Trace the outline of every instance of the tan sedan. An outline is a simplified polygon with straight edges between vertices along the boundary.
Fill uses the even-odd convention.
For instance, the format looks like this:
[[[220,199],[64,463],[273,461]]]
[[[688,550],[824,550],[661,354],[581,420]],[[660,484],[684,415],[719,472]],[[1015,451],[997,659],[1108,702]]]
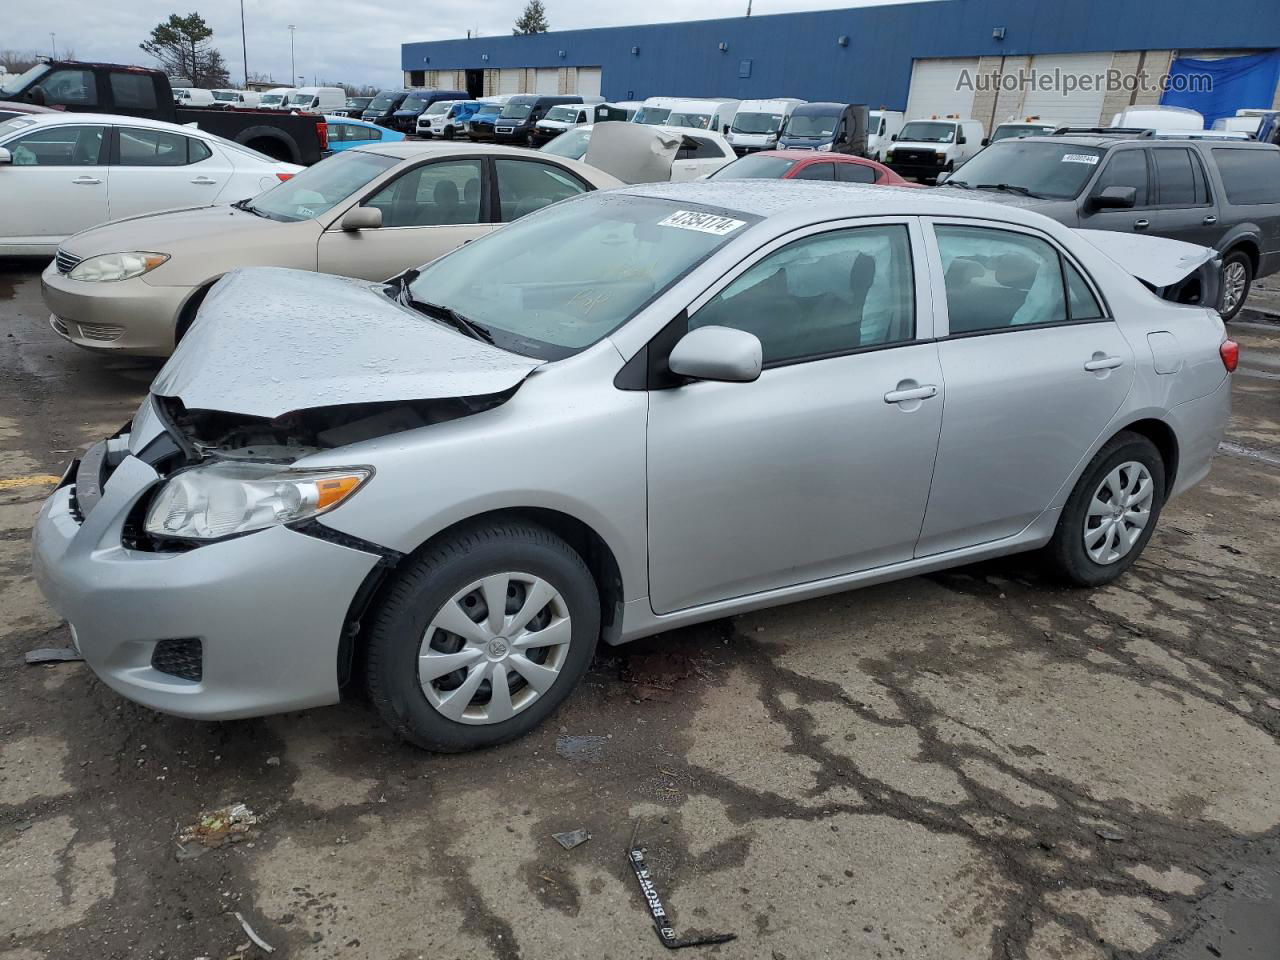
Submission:
[[[501,146],[399,142],[356,148],[331,157],[258,196],[232,205],[183,210],[112,222],[80,233],[65,241],[42,276],[42,289],[55,332],[87,349],[136,355],[167,356],[186,330],[210,287],[227,272],[242,266],[281,266],[380,281],[432,260],[500,226],[561,199],[621,183],[608,174],[578,161]]]

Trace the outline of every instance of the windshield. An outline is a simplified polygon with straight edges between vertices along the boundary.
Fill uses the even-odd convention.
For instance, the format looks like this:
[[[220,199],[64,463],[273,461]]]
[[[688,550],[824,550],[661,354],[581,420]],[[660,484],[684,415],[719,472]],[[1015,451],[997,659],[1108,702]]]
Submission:
[[[841,113],[833,112],[828,114],[807,114],[793,113],[787,121],[786,136],[801,138],[828,138],[832,136]]]
[[[991,142],[1011,138],[1045,134],[1051,132],[1052,128],[1048,128],[1042,125],[1028,124],[1002,124],[997,127],[991,136]]]
[[[501,105],[493,104],[487,104],[479,107],[474,115],[476,118],[483,117],[495,117],[500,113],[502,109]]]
[[[47,63],[37,63],[21,74],[5,76],[0,82],[0,92],[11,94],[20,92],[31,82],[35,80],[51,69]]]
[[[346,99],[345,108],[348,109],[364,109],[370,102],[370,98],[356,97]]]
[[[503,107],[499,116],[503,119],[522,119],[528,116],[532,109],[532,105],[528,103],[510,103]]]
[[[571,355],[608,335],[630,319],[642,307],[742,230],[746,223],[664,200],[603,193],[578,197],[523,218],[427,265],[409,287],[413,298],[452,310],[488,331],[499,348],[551,360]],[[676,215],[688,217],[711,216],[717,220],[717,232],[666,223]]]
[[[773,133],[778,131],[784,118],[780,113],[740,113],[735,115],[731,128],[732,132],[744,134],[766,134]]]
[[[955,124],[944,122],[929,122],[913,121],[904,125],[897,138],[901,141],[950,143],[954,140],[956,128]]]
[[[0,122],[0,142],[13,133],[35,124],[35,120],[27,116],[19,115]]]
[[[419,93],[412,93],[407,96],[398,109],[401,111],[416,114],[422,113],[426,108],[428,98],[431,96],[430,92],[421,92]]]
[[[260,101],[260,105],[267,106],[272,106],[280,104],[283,102],[285,95],[278,93],[268,93],[261,96]]]
[[[397,94],[380,94],[372,100],[368,108],[372,110],[385,111],[391,108],[395,103],[397,99]]]
[[[576,120],[579,108],[567,106],[557,106],[550,109],[544,118],[549,121],[558,121],[571,122]]]
[[[237,101],[239,97],[238,93],[231,91],[214,90],[213,93],[214,98],[220,101]]]
[[[424,111],[424,115],[429,116],[436,116],[446,114],[453,105],[453,101],[437,101]]]
[[[568,131],[556,137],[541,148],[541,152],[545,152],[558,156],[579,160],[584,156],[588,146],[591,132],[590,128],[579,127]]]
[[[364,187],[375,178],[398,163],[396,159],[362,151],[343,151],[322,161],[254,198],[246,209],[276,220],[295,222],[317,217]]]
[[[315,95],[307,93],[294,93],[287,96],[285,100],[285,104],[291,106],[311,106],[316,100]]]
[[[715,180],[730,179],[781,179],[799,160],[778,156],[757,154],[743,157],[731,162],[710,175],[709,179]]]
[[[1078,196],[1097,168],[1104,151],[1095,148],[1044,140],[1009,139],[992,145],[975,155],[947,182],[947,186],[972,187],[1013,187],[1041,198],[1070,199]]]
[[[711,119],[710,114],[700,113],[689,113],[673,111],[669,114],[665,123],[670,126],[687,127],[701,129],[708,129]]]
[[[642,107],[637,112],[634,118],[634,122],[653,125],[665,123],[668,117],[672,111],[668,108],[652,107]]]

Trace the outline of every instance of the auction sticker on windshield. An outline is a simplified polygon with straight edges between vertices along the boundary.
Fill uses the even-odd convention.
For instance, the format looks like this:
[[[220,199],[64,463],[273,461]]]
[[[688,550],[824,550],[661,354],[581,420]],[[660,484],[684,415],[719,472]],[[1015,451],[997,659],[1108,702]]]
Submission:
[[[1092,165],[1096,165],[1100,159],[1097,155],[1065,154],[1062,158],[1061,162],[1065,162],[1082,163]]]
[[[659,222],[659,226],[666,226],[724,236],[744,226],[746,222],[728,217],[683,210],[679,210]]]

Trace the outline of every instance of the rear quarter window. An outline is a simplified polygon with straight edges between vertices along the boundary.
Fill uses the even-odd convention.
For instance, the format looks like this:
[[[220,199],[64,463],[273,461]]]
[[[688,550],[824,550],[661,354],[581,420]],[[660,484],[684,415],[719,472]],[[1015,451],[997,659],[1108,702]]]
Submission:
[[[1221,175],[1228,201],[1234,205],[1280,203],[1280,149],[1214,148],[1211,153]]]

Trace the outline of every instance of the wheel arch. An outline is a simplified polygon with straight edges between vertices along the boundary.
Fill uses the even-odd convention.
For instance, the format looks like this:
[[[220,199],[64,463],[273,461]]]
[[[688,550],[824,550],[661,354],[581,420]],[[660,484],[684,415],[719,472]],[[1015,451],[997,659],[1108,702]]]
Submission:
[[[215,277],[196,287],[183,304],[175,321],[174,340],[175,347],[192,323],[199,308],[213,286],[221,277]]]
[[[1251,229],[1249,225],[1241,225],[1228,234],[1221,246],[1223,260],[1238,251],[1244,252],[1250,260],[1252,275],[1256,277],[1260,266],[1261,256],[1261,248],[1258,236],[1255,232],[1256,228]]]
[[[1145,437],[1153,443],[1160,455],[1165,469],[1165,496],[1166,500],[1175,483],[1179,462],[1179,446],[1176,434],[1171,426],[1166,422],[1153,417],[1148,417],[1131,422],[1119,428],[1112,436],[1122,432],[1133,432]]]

